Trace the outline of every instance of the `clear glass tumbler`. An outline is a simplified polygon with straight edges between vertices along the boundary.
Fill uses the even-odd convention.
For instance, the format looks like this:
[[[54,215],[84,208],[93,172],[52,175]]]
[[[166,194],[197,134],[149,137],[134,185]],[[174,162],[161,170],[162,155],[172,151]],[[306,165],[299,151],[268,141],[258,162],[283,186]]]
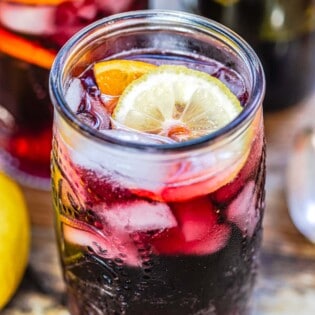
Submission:
[[[262,67],[252,48],[238,36],[218,23],[190,14],[170,11],[148,10],[116,15],[96,22],[74,36],[60,51],[51,70],[50,85],[51,96],[54,107],[54,123],[52,161],[52,182],[58,244],[71,314],[190,315],[196,314],[246,315],[257,269],[258,255],[261,239],[264,204],[265,154],[262,109],[265,85]],[[122,128],[115,129],[108,121],[103,105],[106,96],[100,94],[91,83],[90,66],[97,61],[120,58],[184,65],[210,73],[226,83],[239,99],[243,107],[241,113],[229,124],[210,134],[184,142],[164,142],[159,139]],[[82,110],[82,104],[87,104],[87,97],[89,106]]]

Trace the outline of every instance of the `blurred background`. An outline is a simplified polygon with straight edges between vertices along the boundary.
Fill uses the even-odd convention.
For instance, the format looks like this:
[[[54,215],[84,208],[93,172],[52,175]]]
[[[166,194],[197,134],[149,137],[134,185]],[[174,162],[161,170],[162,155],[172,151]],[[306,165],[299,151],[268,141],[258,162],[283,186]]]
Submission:
[[[107,1],[103,0],[70,2],[58,7],[58,27],[51,33],[52,10],[38,7],[35,11],[23,10],[24,1],[0,0],[0,168],[2,173],[0,179],[0,234],[2,241],[0,248],[1,257],[10,262],[9,271],[0,259],[0,313],[4,315],[27,314],[67,314],[53,230],[53,213],[51,204],[49,159],[51,144],[52,109],[50,104],[47,87],[48,73],[56,53],[63,43],[76,31],[97,18],[122,11],[150,8],[175,9],[195,13],[215,20],[229,27],[247,40],[263,62],[267,83],[266,99],[264,105],[267,148],[267,168],[265,228],[258,281],[253,300],[253,315],[294,314],[310,315],[315,313],[315,248],[311,240],[315,230],[314,206],[315,192],[314,150],[315,142],[313,134],[315,111],[315,1],[300,0],[195,0]],[[4,286],[11,282],[12,292],[5,297]],[[15,232],[19,241],[11,246],[10,240]],[[17,275],[15,280],[4,277],[4,273]]]

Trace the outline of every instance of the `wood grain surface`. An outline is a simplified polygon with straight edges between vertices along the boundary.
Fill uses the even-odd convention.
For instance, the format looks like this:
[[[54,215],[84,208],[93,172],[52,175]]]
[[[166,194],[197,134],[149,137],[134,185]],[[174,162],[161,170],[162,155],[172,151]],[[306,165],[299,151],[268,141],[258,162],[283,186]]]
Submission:
[[[267,156],[266,209],[264,223],[264,235],[260,260],[259,274],[253,298],[253,315],[315,315],[315,246],[299,234],[289,218],[285,194],[285,175],[288,158],[297,132],[304,127],[315,124],[315,95],[295,106],[280,112],[265,114],[265,127],[267,142]],[[32,249],[29,266],[22,283],[16,295],[8,306],[2,311],[2,315],[34,314],[53,315],[66,314],[63,282],[61,278],[52,225],[53,220],[50,193],[37,191],[24,188],[25,194],[29,204],[30,213],[33,224],[33,236]]]

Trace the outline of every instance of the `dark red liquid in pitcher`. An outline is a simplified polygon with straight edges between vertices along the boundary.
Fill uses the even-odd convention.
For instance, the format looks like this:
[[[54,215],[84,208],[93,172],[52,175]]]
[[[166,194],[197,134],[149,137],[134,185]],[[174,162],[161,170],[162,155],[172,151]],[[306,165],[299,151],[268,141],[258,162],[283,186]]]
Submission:
[[[0,158],[8,172],[25,184],[42,188],[49,188],[51,136],[53,111],[48,93],[48,81],[49,69],[58,50],[70,36],[86,25],[99,18],[123,11],[142,9],[146,9],[149,3],[145,0],[91,0],[69,1],[65,0],[55,1],[41,1],[37,4],[33,1],[20,1],[0,0],[0,107]]]

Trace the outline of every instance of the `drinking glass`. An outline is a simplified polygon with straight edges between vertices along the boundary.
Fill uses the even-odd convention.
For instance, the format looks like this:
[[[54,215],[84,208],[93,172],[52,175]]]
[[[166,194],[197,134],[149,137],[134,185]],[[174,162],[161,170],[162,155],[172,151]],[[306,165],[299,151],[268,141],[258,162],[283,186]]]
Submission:
[[[262,67],[255,53],[247,43],[234,33],[220,24],[198,16],[174,11],[147,10],[115,15],[92,24],[74,36],[59,52],[51,71],[50,89],[54,110],[54,128],[52,158],[52,178],[57,240],[71,314],[121,314],[190,315],[195,314],[246,315],[257,270],[259,248],[261,240],[264,204],[265,154],[262,109],[265,86]],[[91,106],[97,108],[102,102],[100,96],[91,85],[90,66],[97,61],[117,58],[161,61],[180,65],[197,66],[226,82],[237,95],[244,109],[231,123],[212,133],[189,141],[174,143],[161,143],[147,135],[101,125],[107,120],[98,120],[103,111],[85,111],[83,119],[81,105],[88,94]],[[244,84],[244,89],[239,87],[236,72]],[[84,92],[82,82],[89,83]]]
[[[148,0],[42,0],[0,0],[0,162],[8,173],[26,185],[41,189],[50,189],[50,156],[52,136],[51,132],[53,111],[48,93],[48,81],[49,69],[58,50],[70,36],[84,26],[99,18],[123,11],[147,8]]]

